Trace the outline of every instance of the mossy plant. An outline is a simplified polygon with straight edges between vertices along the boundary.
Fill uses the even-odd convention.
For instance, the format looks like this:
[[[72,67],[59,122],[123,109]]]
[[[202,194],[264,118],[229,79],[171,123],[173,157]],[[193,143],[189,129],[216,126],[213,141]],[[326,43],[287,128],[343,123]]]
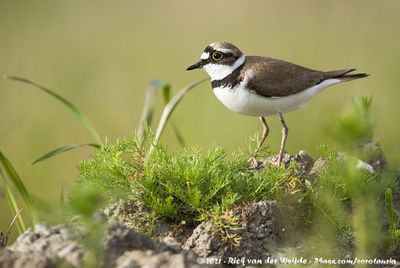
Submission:
[[[168,152],[164,145],[157,145],[151,154],[146,158],[146,152],[139,147],[139,139],[135,138],[119,139],[115,144],[105,144],[93,154],[91,159],[83,162],[79,165],[80,177],[78,185],[90,184],[111,201],[115,201],[121,197],[141,201],[159,217],[174,221],[180,221],[193,222],[207,212],[216,210],[216,205],[220,211],[225,211],[234,205],[249,202],[254,202],[264,199],[279,199],[285,194],[288,182],[293,179],[293,170],[268,166],[261,171],[250,168],[244,153],[228,156],[222,148],[218,147],[206,152],[196,149],[182,149],[175,152]]]

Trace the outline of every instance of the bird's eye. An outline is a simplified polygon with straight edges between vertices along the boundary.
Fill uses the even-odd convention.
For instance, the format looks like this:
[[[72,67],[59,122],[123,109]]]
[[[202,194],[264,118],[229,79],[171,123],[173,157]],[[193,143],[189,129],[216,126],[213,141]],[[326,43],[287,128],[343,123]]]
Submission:
[[[223,54],[219,52],[214,52],[212,55],[212,59],[216,61],[218,61],[222,59],[223,58]]]

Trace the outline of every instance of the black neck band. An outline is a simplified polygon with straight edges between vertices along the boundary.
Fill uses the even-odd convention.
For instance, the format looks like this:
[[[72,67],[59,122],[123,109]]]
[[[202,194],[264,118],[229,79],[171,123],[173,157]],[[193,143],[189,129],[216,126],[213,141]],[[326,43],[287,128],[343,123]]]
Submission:
[[[244,64],[243,64],[237,68],[230,74],[224,78],[220,80],[215,80],[211,81],[211,84],[212,88],[223,87],[235,88],[242,80],[241,76],[240,74]]]

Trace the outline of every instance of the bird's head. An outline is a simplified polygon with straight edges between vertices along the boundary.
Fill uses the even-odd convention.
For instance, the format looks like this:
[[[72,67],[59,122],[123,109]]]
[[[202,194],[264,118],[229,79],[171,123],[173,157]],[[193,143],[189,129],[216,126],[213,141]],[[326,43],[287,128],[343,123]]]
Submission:
[[[214,42],[207,46],[203,53],[201,54],[200,61],[188,67],[187,70],[191,70],[199,68],[203,68],[209,75],[213,81],[216,80],[220,80],[224,78],[233,72],[237,68],[241,66],[245,61],[245,57],[241,51],[237,47],[230,43],[226,42]]]

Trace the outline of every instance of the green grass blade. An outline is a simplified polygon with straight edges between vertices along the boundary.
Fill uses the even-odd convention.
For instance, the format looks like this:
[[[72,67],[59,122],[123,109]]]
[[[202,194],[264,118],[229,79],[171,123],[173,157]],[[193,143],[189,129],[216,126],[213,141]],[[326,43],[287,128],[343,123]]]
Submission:
[[[6,158],[4,154],[0,151],[0,165],[3,169],[4,177],[9,179],[24,203],[30,214],[30,215],[32,222],[33,226],[34,225],[38,222],[38,218],[37,213],[34,207],[33,202],[24,184],[13,166],[10,161]]]
[[[41,156],[35,160],[31,162],[31,165],[33,165],[37,163],[45,160],[55,156],[74,149],[77,148],[85,146],[90,146],[96,148],[100,148],[100,145],[98,144],[72,144],[57,148]]]
[[[209,78],[205,78],[200,80],[199,80],[185,87],[172,98],[165,107],[162,114],[159,122],[157,128],[154,142],[152,146],[151,146],[149,150],[149,155],[154,149],[154,147],[157,143],[161,136],[165,128],[166,124],[172,113],[176,107],[182,99],[189,91],[197,86],[202,83],[209,80]]]
[[[171,121],[171,125],[175,135],[179,143],[182,147],[185,147],[186,145],[183,136],[173,121]],[[171,99],[170,92],[171,91],[170,88],[171,88],[169,84],[164,84],[164,86],[162,88],[163,97],[164,101],[164,104],[167,105]]]
[[[14,168],[11,163],[0,150],[0,164],[2,165],[4,172],[11,181],[20,195],[23,200],[29,209],[30,211],[33,207],[33,203],[29,194],[24,184]]]
[[[20,215],[23,209],[22,207],[14,216],[14,217],[11,222],[9,227],[6,233],[6,243],[7,243],[13,227],[15,224],[16,222],[18,225],[18,220],[21,219],[22,222],[22,218],[21,217],[20,219]]]
[[[387,188],[385,192],[385,196],[386,210],[388,223],[391,230],[395,230],[397,228],[395,218],[395,214],[393,206],[393,201],[392,190],[389,188]]]
[[[20,214],[19,214],[22,209],[19,209],[17,204],[16,199],[13,193],[10,188],[7,184],[5,180],[3,180],[3,187],[6,198],[9,205],[9,207],[13,215],[16,215],[16,221],[18,233],[21,234],[24,232],[25,232],[26,228],[23,220]],[[13,225],[10,225],[10,229],[12,226]]]
[[[162,84],[162,80],[153,80],[149,85],[149,86],[146,92],[143,109],[142,112],[138,127],[138,135],[141,140],[143,146],[143,144],[145,140],[145,125],[150,126],[153,118],[156,95],[157,88],[158,90]]]
[[[80,111],[79,111],[77,107],[69,101],[63,97],[49,89],[36,83],[25,78],[14,76],[5,76],[6,79],[12,80],[28,84],[43,91],[56,99],[62,103],[69,108],[70,111],[74,113],[83,124],[89,131],[99,144],[101,144],[100,138],[97,132],[92,124],[84,114]]]
[[[170,84],[166,83],[164,83],[164,85],[162,87],[162,93],[165,106],[166,105],[167,105],[171,98],[171,88]]]

